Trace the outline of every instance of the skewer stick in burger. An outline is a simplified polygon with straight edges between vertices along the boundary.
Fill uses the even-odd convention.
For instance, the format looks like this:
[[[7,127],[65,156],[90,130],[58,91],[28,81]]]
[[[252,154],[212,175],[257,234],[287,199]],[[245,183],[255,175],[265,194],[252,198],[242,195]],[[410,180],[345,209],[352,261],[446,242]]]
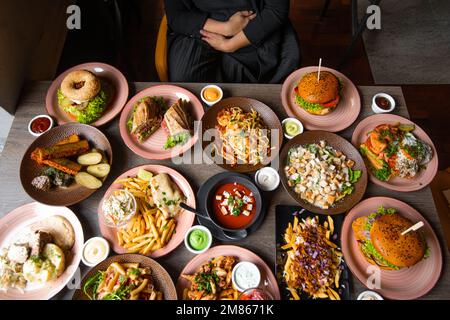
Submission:
[[[307,112],[314,115],[325,115],[333,111],[339,103],[340,99],[341,85],[338,78],[333,73],[326,71],[321,71],[319,81],[318,80],[318,72],[313,72],[305,74],[294,89],[296,103]]]

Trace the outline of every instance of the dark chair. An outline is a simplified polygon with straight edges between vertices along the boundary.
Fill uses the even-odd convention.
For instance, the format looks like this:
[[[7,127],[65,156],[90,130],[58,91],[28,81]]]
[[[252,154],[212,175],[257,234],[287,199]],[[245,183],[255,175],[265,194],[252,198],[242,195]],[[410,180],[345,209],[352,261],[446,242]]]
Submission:
[[[358,15],[358,0],[351,0],[352,20],[352,39],[350,44],[346,51],[339,65],[338,69],[342,68],[348,58],[351,54],[358,40],[366,28],[367,21],[370,15],[367,12],[359,22]],[[323,6],[320,14],[320,18],[323,19],[326,14],[331,1],[332,0],[326,0]],[[378,5],[382,0],[369,0],[370,5]]]

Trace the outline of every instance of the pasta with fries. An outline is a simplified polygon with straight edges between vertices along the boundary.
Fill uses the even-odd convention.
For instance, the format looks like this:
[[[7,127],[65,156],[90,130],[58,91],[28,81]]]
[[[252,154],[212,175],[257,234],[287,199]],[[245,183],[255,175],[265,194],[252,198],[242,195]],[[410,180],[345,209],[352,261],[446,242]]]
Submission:
[[[230,107],[222,110],[218,113],[216,129],[218,130],[221,141],[221,145],[218,151],[221,156],[225,159],[227,163],[233,166],[237,164],[244,164],[257,165],[263,162],[266,158],[270,157],[271,148],[270,141],[270,129],[267,128],[260,116],[259,113],[252,109],[250,112],[246,112],[239,107]]]
[[[87,279],[83,287],[84,294],[91,300],[163,300],[163,293],[156,289],[153,282],[152,271],[149,267],[143,267],[138,263],[124,263],[112,262],[105,271],[99,271],[91,277]]]

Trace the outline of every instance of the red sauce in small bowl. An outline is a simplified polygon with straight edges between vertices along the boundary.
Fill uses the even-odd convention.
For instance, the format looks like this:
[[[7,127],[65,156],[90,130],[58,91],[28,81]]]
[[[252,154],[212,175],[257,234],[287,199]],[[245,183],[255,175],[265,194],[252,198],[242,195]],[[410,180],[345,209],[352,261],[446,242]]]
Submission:
[[[50,128],[51,124],[51,121],[46,117],[38,117],[32,121],[31,126],[30,126],[32,131],[37,134],[42,133],[46,131]]]
[[[384,110],[389,110],[391,108],[391,104],[389,100],[387,98],[383,97],[377,97],[375,100],[376,103],[378,107]]]
[[[254,289],[250,290],[245,291],[247,292],[242,293],[239,299],[240,300],[270,300],[270,297],[263,291],[259,289]]]

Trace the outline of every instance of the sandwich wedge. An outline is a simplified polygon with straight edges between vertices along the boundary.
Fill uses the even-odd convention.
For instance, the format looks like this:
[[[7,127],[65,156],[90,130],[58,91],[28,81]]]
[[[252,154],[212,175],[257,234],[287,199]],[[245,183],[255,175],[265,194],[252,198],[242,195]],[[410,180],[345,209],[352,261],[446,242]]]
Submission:
[[[187,112],[187,108],[188,102],[180,98],[176,103],[171,106],[164,115],[164,119],[162,125],[163,128],[165,128],[169,136],[164,147],[166,149],[172,148],[178,144],[182,144],[186,143],[191,136],[191,123],[189,115]]]
[[[137,138],[139,142],[143,142],[147,139],[161,126],[162,118],[163,110],[162,112],[164,102],[154,97],[147,97],[140,99],[134,107],[132,116],[130,118],[127,123],[128,128],[131,134]]]

